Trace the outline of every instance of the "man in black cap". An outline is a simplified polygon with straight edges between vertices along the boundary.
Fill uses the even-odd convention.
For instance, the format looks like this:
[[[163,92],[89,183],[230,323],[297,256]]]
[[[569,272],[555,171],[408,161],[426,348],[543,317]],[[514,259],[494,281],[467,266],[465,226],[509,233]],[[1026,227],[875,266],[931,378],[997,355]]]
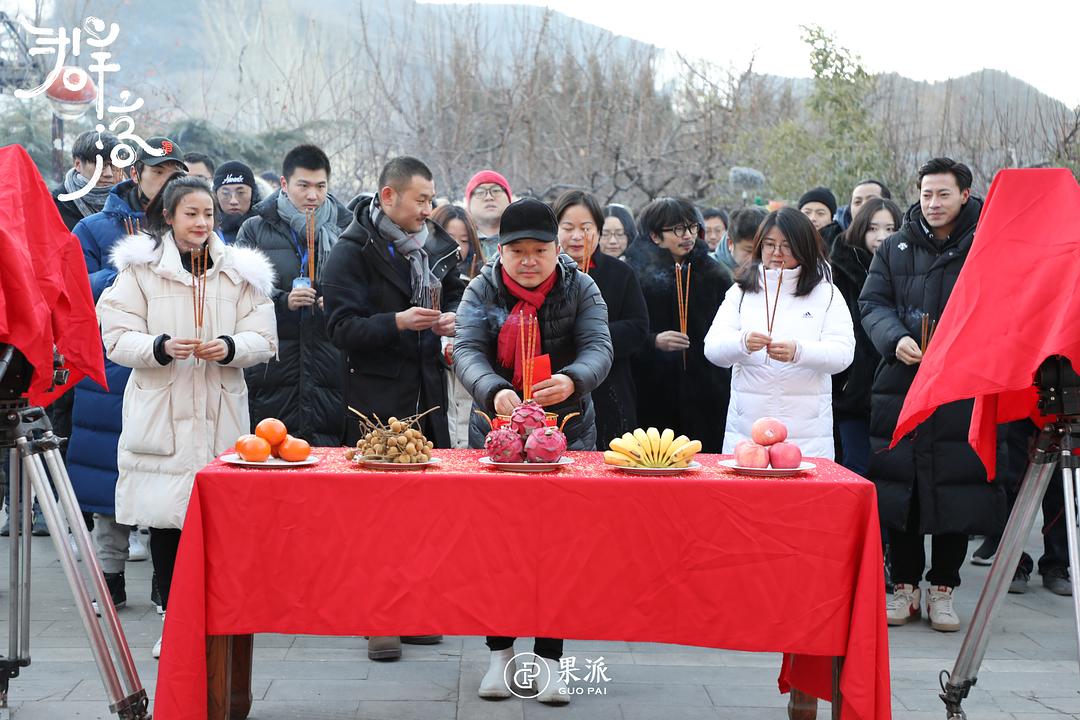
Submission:
[[[253,170],[247,165],[239,161],[228,161],[217,168],[213,177],[213,189],[222,214],[218,227],[226,244],[233,244],[241,227],[245,220],[255,215],[254,206],[261,201]]]
[[[121,427],[122,401],[130,370],[105,359],[108,388],[102,388],[87,377],[76,386],[72,414],[72,430],[66,459],[73,486],[83,511],[95,513],[93,535],[97,554],[114,604],[121,608],[126,601],[124,570],[130,548],[146,558],[137,531],[115,523],[115,489],[117,478],[117,447]],[[180,147],[165,137],[154,137],[147,140],[149,146],[163,151],[163,155],[153,155],[140,148],[128,179],[113,187],[101,211],[82,219],[72,230],[81,243],[95,301],[115,279],[117,271],[108,260],[114,244],[130,233],[146,226],[145,209],[172,174],[187,170]]]
[[[571,413],[580,413],[564,426],[569,449],[594,450],[596,441],[595,415],[590,394],[605,380],[613,361],[613,347],[608,327],[607,306],[593,278],[579,271],[571,257],[559,254],[557,219],[548,205],[529,197],[510,204],[500,218],[499,255],[471,281],[458,309],[453,368],[474,400],[474,406],[490,415],[508,415],[523,401],[523,359],[518,349],[523,321],[538,328],[536,355],[548,354],[553,375],[532,385],[531,397],[548,411],[563,417]],[[512,667],[514,637],[487,637],[487,644],[491,652],[489,669],[480,684],[479,696],[486,699],[502,699],[512,694],[504,678],[516,676]],[[537,637],[533,652],[547,664],[552,681],[536,698],[545,704],[566,704],[570,698],[559,672],[563,640]],[[470,429],[470,447],[482,448],[487,426],[475,412]]]
[[[837,201],[832,191],[828,187],[819,186],[808,191],[801,196],[798,203],[798,210],[808,217],[825,243],[827,252],[831,247],[835,238],[841,231],[840,225],[833,219],[837,209]]]

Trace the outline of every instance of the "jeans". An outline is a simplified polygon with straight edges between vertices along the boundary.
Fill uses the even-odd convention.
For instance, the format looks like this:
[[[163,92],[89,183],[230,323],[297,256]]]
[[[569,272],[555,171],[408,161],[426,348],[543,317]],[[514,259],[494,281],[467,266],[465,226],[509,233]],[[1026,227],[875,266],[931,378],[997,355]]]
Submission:
[[[870,440],[869,421],[861,419],[842,419],[838,421],[843,450],[842,465],[856,474],[866,478],[868,472],[870,455]]]

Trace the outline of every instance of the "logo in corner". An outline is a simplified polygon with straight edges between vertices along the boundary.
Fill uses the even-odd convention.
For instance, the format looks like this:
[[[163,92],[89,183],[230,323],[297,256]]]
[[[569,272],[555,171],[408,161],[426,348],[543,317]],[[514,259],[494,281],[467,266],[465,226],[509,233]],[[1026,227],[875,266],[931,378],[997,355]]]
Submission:
[[[508,661],[503,673],[504,681],[512,694],[523,699],[533,699],[546,690],[552,679],[549,667],[539,656],[529,651],[517,654]]]

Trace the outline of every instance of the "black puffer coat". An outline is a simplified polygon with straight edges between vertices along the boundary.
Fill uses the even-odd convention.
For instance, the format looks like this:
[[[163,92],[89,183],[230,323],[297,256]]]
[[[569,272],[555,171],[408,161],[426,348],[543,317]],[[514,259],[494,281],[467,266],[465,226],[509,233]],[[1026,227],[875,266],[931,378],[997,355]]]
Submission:
[[[860,294],[865,283],[873,256],[866,248],[849,246],[842,237],[836,240],[829,259],[833,269],[833,281],[847,303],[852,319],[856,344],[853,362],[846,370],[833,376],[833,413],[836,420],[848,419],[869,421],[872,382],[881,357],[863,327],[858,303]]]
[[[641,425],[668,428],[702,442],[704,452],[722,453],[725,426],[730,395],[731,370],[714,365],[704,357],[704,340],[732,281],[727,271],[712,257],[704,240],[699,239],[690,253],[690,295],[687,315],[690,346],[686,353],[686,369],[683,365],[683,353],[661,351],[654,346],[657,333],[679,329],[673,258],[669,252],[656,246],[646,235],[638,237],[626,254],[638,276],[649,314],[650,328],[644,347],[633,359],[634,380],[638,391],[638,420]]]
[[[890,528],[927,533],[999,533],[1007,517],[1005,492],[998,482],[988,483],[983,466],[967,441],[973,401],[959,401],[942,406],[892,450],[887,449],[907,393],[919,367],[902,364],[894,355],[898,342],[907,335],[920,342],[922,315],[927,314],[935,320],[941,317],[971,246],[982,202],[972,196],[964,206],[952,235],[941,243],[931,237],[917,203],[908,210],[901,230],[887,239],[875,254],[859,301],[864,329],[883,358],[873,381],[871,403],[871,453],[869,477],[877,486],[882,523]],[[919,506],[918,527],[907,527],[911,501],[917,491]]]
[[[608,309],[608,321],[614,355],[612,367],[606,379],[592,394],[596,412],[597,446],[600,450],[607,449],[609,441],[637,427],[637,393],[631,372],[631,358],[644,348],[649,329],[649,317],[643,294],[633,269],[625,263],[596,251],[591,261],[594,265],[589,274],[593,278],[600,290]]]
[[[607,376],[612,364],[613,352],[606,305],[594,280],[577,270],[577,265],[567,256],[561,254],[555,272],[559,276],[538,312],[541,341],[540,354],[550,354],[552,374],[565,374],[574,381],[574,393],[562,403],[544,408],[561,416],[576,412],[581,414],[567,422],[564,430],[570,450],[591,450],[596,448],[595,413],[591,394]],[[498,335],[505,320],[518,301],[506,289],[501,277],[501,260],[497,258],[483,267],[480,274],[469,283],[459,308],[454,349],[454,370],[473,398],[475,407],[494,417],[494,397],[502,389],[512,389],[512,369],[503,367],[497,360]],[[480,448],[489,429],[486,422],[474,412],[470,422],[469,446]]]
[[[273,293],[279,341],[279,357],[245,370],[252,425],[267,417],[276,417],[286,424],[291,434],[318,446],[340,446],[343,441],[345,425],[344,385],[345,369],[343,353],[331,343],[326,333],[324,312],[317,305],[290,311],[287,300],[293,280],[305,271],[300,265],[301,258],[288,225],[280,216],[277,209],[278,190],[254,207],[256,215],[246,221],[237,235],[236,246],[257,248],[270,260],[277,274]],[[327,201],[337,204],[337,232],[343,230],[351,219],[348,211],[329,196]],[[324,267],[325,258],[317,255],[315,268]]]
[[[401,255],[389,253],[389,242],[375,230],[370,217],[371,197],[364,197],[356,204],[352,221],[332,251],[323,276],[327,331],[332,342],[347,353],[347,404],[370,417],[373,412],[384,422],[391,417],[404,418],[439,405],[440,409],[424,418],[423,432],[438,448],[447,448],[450,444],[446,415],[446,385],[441,366],[440,338],[431,331],[398,330],[395,315],[412,307],[412,288],[409,264]],[[455,311],[465,286],[457,271],[457,244],[440,226],[433,224],[425,246],[432,273],[442,281],[441,309]],[[351,414],[346,426],[346,442],[353,445],[359,438],[359,425]]]

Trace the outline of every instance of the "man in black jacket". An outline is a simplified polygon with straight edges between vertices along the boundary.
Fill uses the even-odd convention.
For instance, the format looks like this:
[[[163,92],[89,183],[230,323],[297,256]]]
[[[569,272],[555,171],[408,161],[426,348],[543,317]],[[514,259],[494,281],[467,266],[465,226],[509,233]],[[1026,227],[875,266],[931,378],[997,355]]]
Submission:
[[[458,244],[440,227],[429,220],[435,195],[432,172],[418,159],[402,155],[389,161],[380,174],[378,193],[357,202],[351,222],[330,255],[323,278],[328,335],[333,343],[346,352],[348,374],[346,389],[348,405],[369,416],[404,418],[437,406],[441,409],[423,418],[423,432],[439,449],[451,446],[446,415],[446,381],[440,365],[440,339],[455,336],[455,311],[465,287],[457,272]],[[370,637],[367,653],[372,660],[393,660],[401,657],[401,641],[417,643],[438,642],[441,636],[399,637]],[[347,424],[346,442],[353,445],[359,438],[359,426],[354,417]]]
[[[318,446],[340,446],[346,427],[344,393],[345,366],[343,352],[328,339],[321,292],[331,249],[352,217],[328,190],[331,163],[323,151],[312,145],[301,145],[289,151],[284,158],[280,188],[254,207],[255,215],[244,222],[236,236],[236,245],[256,248],[263,252],[274,266],[276,277],[273,293],[280,349],[276,358],[245,370],[252,425],[269,416],[283,420],[291,434]],[[311,258],[307,237],[309,216],[313,226],[314,254]],[[228,183],[224,187],[249,189],[247,185]],[[224,170],[240,163],[225,163]]]
[[[100,133],[95,130],[88,130],[78,135],[72,148],[73,167],[68,170],[62,183],[51,191],[54,201],[67,228],[72,231],[81,219],[102,211],[112,187],[123,179],[121,171],[112,164],[111,151],[119,142],[117,136],[109,132]],[[84,189],[94,178],[96,172],[97,178],[94,187],[77,199],[61,200],[59,196],[75,194]],[[100,157],[100,170],[96,169]]]
[[[973,402],[963,401],[945,404],[891,450],[887,449],[902,406],[928,342],[926,329],[941,317],[971,246],[982,202],[971,195],[972,174],[968,167],[949,158],[934,158],[919,168],[920,201],[908,210],[901,231],[887,238],[874,256],[860,299],[863,326],[882,357],[872,388],[870,478],[877,485],[881,520],[889,532],[894,592],[887,611],[889,625],[902,625],[921,614],[920,584],[925,566],[924,535],[933,534],[931,565],[926,577],[930,584],[928,609],[932,628],[946,633],[958,630],[961,624],[953,606],[953,591],[960,583],[959,571],[965,557],[968,534],[998,532],[1007,518],[1005,495],[1000,483],[988,483],[983,465],[966,441]]]

